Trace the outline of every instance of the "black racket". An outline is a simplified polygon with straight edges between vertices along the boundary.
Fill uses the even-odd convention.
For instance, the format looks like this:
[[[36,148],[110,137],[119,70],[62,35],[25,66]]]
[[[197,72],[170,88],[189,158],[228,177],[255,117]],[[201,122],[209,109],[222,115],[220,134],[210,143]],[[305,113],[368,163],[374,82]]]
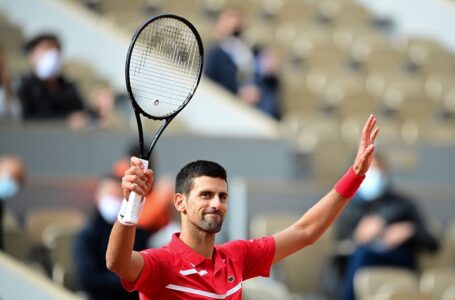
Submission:
[[[127,54],[125,69],[126,85],[129,96],[132,103],[137,121],[141,159],[146,168],[155,145],[162,133],[172,120],[190,101],[199,83],[202,72],[203,62],[203,47],[201,39],[195,27],[188,21],[180,16],[166,14],[149,19],[138,29],[134,35]],[[137,223],[141,206],[143,202],[142,196],[131,192],[123,221],[132,224]],[[148,149],[145,149],[142,125],[141,115],[156,121],[162,121],[162,125],[157,131]]]

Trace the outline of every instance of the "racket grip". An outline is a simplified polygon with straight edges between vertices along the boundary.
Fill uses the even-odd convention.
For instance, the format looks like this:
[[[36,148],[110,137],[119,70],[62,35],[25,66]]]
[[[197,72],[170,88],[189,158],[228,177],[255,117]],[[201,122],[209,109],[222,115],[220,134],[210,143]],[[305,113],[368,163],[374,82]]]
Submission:
[[[123,218],[123,223],[126,225],[135,225],[137,224],[139,219],[140,213],[145,202],[145,198],[141,195],[134,192],[131,192],[129,196],[124,217]],[[142,162],[144,166],[144,169],[148,168],[148,161],[143,159],[141,159]]]

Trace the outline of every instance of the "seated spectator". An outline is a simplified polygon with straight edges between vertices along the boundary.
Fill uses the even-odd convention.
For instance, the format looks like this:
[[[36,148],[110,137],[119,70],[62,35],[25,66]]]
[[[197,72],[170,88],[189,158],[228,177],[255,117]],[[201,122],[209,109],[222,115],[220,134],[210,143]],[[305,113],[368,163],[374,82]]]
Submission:
[[[254,59],[252,51],[243,41],[240,37],[243,30],[243,16],[240,10],[233,8],[228,8],[221,12],[216,24],[215,31],[219,42],[210,49],[207,54],[204,69],[205,75],[231,92],[238,95],[244,87],[252,84],[254,80]]]
[[[0,250],[3,250],[3,218],[4,202],[15,196],[23,185],[25,181],[25,169],[22,162],[20,158],[13,156],[0,156]]]
[[[12,77],[7,65],[5,56],[2,50],[0,48],[0,120],[16,120],[20,119],[22,110],[20,103],[15,94],[13,90],[12,83]]]
[[[277,103],[279,98],[279,82],[277,74],[277,70],[279,62],[277,55],[274,51],[260,51],[256,57],[252,50],[241,38],[244,27],[244,22],[242,13],[239,9],[233,8],[226,8],[221,13],[217,21],[215,29],[219,42],[208,51],[206,58],[204,71],[206,76],[239,97],[245,102],[252,106],[256,107],[265,113],[277,119],[281,116],[280,110]]]
[[[279,74],[279,70],[281,66],[281,59],[277,51],[271,48],[258,48],[255,58],[256,67],[255,74],[255,81],[261,92],[261,95],[255,105],[258,109],[278,120],[280,120],[282,115],[282,110],[280,100],[281,84]]]
[[[24,48],[29,64],[31,68],[31,72],[23,77],[19,85],[18,91],[18,95],[21,101],[23,110],[23,117],[25,120],[64,119],[75,113],[81,113],[83,110],[83,102],[75,84],[66,78],[62,73],[62,63],[61,44],[57,36],[50,34],[41,34],[33,38],[26,43]]]
[[[92,88],[90,92],[89,99],[90,107],[89,111],[90,117],[90,121],[95,127],[100,128],[106,128],[119,127],[121,124],[121,118],[116,114],[115,107],[115,96],[113,91],[108,85],[104,84],[98,84]]]
[[[79,288],[87,294],[90,300],[101,300],[105,299],[114,300],[139,299],[138,294],[126,292],[122,287],[119,277],[106,268],[105,255],[111,229],[115,221],[123,199],[123,191],[121,187],[121,179],[113,175],[109,175],[100,181],[95,197],[96,203],[96,210],[86,225],[76,237],[73,251]],[[136,237],[134,249],[139,250],[147,248],[148,233],[140,229],[136,231]]]
[[[412,270],[417,270],[417,255],[422,250],[436,251],[438,247],[437,241],[428,231],[415,203],[395,190],[391,184],[385,163],[380,156],[376,156],[356,196],[348,205],[336,224],[337,238],[341,240],[353,240],[355,247],[352,254],[347,257],[343,288],[342,299],[355,299],[353,287],[353,280],[356,272],[363,267],[376,266],[387,266],[400,267]]]
[[[123,124],[122,116],[116,112],[115,103],[116,99],[114,93],[110,87],[110,86],[104,83],[97,83],[90,91],[88,98],[88,106],[86,114],[74,114],[71,116],[69,121],[71,128],[75,129],[84,128],[97,128],[101,129],[114,128],[120,128]]]

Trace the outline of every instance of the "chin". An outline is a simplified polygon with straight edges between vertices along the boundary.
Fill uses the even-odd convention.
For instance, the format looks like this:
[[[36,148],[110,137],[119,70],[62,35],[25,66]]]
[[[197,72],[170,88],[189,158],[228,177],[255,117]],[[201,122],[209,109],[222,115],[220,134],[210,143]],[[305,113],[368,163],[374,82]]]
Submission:
[[[210,222],[212,223],[203,222],[200,227],[202,230],[208,233],[216,233],[220,232],[220,231],[222,227],[222,222]]]

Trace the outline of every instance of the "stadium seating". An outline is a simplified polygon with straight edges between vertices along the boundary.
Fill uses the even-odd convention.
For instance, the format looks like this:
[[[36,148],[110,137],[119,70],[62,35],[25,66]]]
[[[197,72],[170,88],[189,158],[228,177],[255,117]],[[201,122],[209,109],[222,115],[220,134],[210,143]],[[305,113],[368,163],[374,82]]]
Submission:
[[[149,16],[166,12],[175,13],[190,18],[202,35],[206,48],[215,40],[213,28],[216,16],[226,4],[241,8],[247,18],[247,28],[244,37],[250,45],[260,44],[277,48],[283,56],[282,79],[284,116],[280,124],[281,136],[292,142],[298,155],[310,161],[311,178],[329,187],[351,160],[364,120],[371,111],[375,113],[381,126],[381,144],[393,154],[392,167],[407,173],[416,170],[420,162],[417,147],[420,143],[437,144],[453,144],[455,142],[455,57],[453,53],[431,38],[407,37],[397,41],[384,27],[378,26],[378,18],[357,2],[351,0],[66,0],[73,4],[87,6],[99,18],[113,23],[116,29],[130,35]],[[71,289],[73,288],[72,267],[68,257],[68,246],[74,232],[58,225],[46,225],[55,221],[74,219],[75,228],[81,223],[81,217],[58,213],[59,217],[48,217],[54,221],[33,221],[33,217],[25,217],[25,230],[16,221],[9,219],[11,225],[6,227],[5,241],[6,252],[21,260],[29,260],[31,243],[44,245],[50,257],[52,279]],[[443,284],[446,277],[436,274],[424,273],[419,284],[424,293],[418,291],[415,277],[392,272],[375,279],[373,274],[360,279],[359,293],[366,295],[363,299],[429,299],[429,293],[436,295],[437,299],[454,299],[455,288],[446,283],[442,289],[435,282]],[[307,250],[292,257],[280,266],[281,275],[288,288],[299,294],[316,293],[324,257],[321,253],[326,253],[330,247],[330,238],[324,237],[323,240]],[[0,36],[10,67],[18,74],[28,68],[21,50],[25,35],[19,26],[0,13]],[[455,261],[454,231],[449,231],[441,238],[442,249],[436,255],[421,255],[421,270],[430,272],[431,267],[453,265]],[[74,79],[79,80],[83,95],[86,96],[95,83],[106,79],[100,77],[88,62],[70,59],[64,70]],[[287,294],[280,294],[278,286],[269,292],[265,286],[253,282],[245,284],[245,299],[286,299]],[[278,222],[262,229],[269,216],[255,217],[251,229],[253,237],[273,232],[296,218],[296,216],[277,216]],[[175,120],[171,128],[175,133],[188,133],[191,130]],[[397,278],[394,284],[379,281]],[[310,268],[315,271],[309,274],[301,273]],[[145,127],[152,132],[156,127]]]
[[[376,294],[387,293],[398,291],[411,292],[418,290],[419,286],[418,279],[418,274],[401,268],[383,267],[370,267],[366,268],[363,268],[356,273],[354,280],[354,288],[357,299],[368,299]]]

